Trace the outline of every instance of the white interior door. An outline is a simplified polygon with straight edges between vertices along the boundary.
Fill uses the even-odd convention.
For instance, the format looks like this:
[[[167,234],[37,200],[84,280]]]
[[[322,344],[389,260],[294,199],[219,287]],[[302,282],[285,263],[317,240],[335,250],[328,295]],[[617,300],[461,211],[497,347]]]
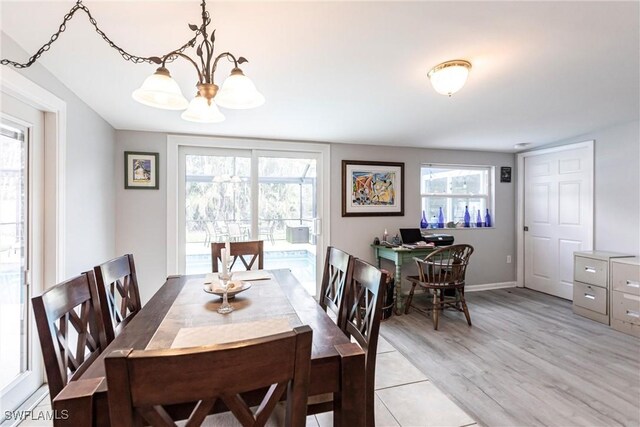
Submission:
[[[43,187],[44,183],[43,154],[43,113],[6,94],[2,94],[2,110],[0,128],[0,404],[1,414],[15,409],[31,395],[43,382],[42,358],[29,298],[42,292],[43,264]]]
[[[578,148],[558,149],[538,155],[533,153],[525,158],[524,163],[524,251],[524,285],[529,288],[567,299],[572,299],[573,255],[575,251],[588,250],[592,248],[593,240],[593,146],[589,144]]]

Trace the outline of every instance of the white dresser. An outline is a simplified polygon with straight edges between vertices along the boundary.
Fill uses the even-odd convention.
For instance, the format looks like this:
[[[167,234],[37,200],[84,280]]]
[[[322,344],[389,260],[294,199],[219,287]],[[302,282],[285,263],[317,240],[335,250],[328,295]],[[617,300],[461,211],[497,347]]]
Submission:
[[[636,257],[632,258],[611,259],[611,288],[612,294],[610,307],[611,319],[611,326],[615,329],[635,336],[640,337],[640,258]]]
[[[574,313],[608,325],[610,324],[610,315],[611,311],[610,304],[610,262],[615,259],[622,259],[634,256],[621,253],[599,251],[574,252],[573,308]]]

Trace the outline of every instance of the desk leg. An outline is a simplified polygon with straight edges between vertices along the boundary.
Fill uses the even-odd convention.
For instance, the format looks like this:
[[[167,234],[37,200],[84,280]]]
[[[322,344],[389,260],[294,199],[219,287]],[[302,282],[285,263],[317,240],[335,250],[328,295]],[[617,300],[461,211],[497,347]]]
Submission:
[[[356,344],[350,343],[335,346],[341,358],[341,365],[340,369],[341,381],[341,388],[340,392],[334,393],[333,418],[333,427],[364,427],[366,422],[365,375],[365,356],[363,350]]]
[[[398,260],[395,263],[396,270],[395,271],[395,291],[394,289],[395,297],[395,315],[401,315],[403,311],[403,298],[401,288],[402,279],[401,272],[401,266],[402,262]]]

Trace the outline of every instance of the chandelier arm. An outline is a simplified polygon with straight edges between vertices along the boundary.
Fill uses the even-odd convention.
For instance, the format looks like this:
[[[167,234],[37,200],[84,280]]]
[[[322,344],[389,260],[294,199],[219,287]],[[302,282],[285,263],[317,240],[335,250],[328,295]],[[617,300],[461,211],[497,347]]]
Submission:
[[[203,75],[198,66],[196,62],[188,56],[182,52],[174,51],[164,56],[162,62],[161,66],[164,67],[167,59],[176,56],[181,57],[187,60],[195,67],[198,74],[199,83],[201,84],[204,83],[203,79]]]
[[[211,72],[212,81],[213,81],[213,77],[215,72],[217,68],[218,61],[223,58],[228,58],[229,60],[234,62],[234,67],[238,68],[237,67],[238,65],[238,61],[234,55],[229,52],[223,52],[216,57],[214,62],[212,71]]]
[[[88,7],[82,4],[82,0],[78,0],[77,2],[64,17],[58,29],[42,47],[33,55],[29,59],[26,63],[19,63],[15,61],[7,59],[0,60],[0,65],[11,65],[16,68],[21,69],[28,68],[40,58],[42,54],[48,51],[52,45],[66,29],[67,22],[69,22],[77,11],[80,10],[86,13],[90,22],[94,27],[97,33],[113,48],[119,52],[123,59],[136,63],[158,63],[156,57],[142,57],[130,54],[118,46],[98,27],[97,22],[92,16]],[[195,36],[179,48],[173,51],[174,53],[181,52],[194,45],[197,36],[200,32],[198,31]],[[165,59],[165,62],[172,62],[176,57]]]
[[[213,74],[211,68],[211,63],[214,51],[214,47],[213,42],[209,42],[208,39],[206,44],[207,48],[207,56],[206,69],[202,71],[205,73],[207,79],[211,82],[213,81]]]

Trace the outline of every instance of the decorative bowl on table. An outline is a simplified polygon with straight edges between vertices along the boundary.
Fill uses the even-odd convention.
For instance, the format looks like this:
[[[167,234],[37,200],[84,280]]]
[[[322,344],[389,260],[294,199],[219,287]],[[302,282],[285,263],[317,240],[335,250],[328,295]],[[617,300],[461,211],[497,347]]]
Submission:
[[[251,283],[242,281],[231,281],[228,288],[227,293],[229,299],[234,298],[236,294],[243,292],[251,287]],[[224,290],[220,284],[216,282],[217,283],[205,283],[203,287],[204,291],[208,293],[218,295],[216,296],[223,297]]]

